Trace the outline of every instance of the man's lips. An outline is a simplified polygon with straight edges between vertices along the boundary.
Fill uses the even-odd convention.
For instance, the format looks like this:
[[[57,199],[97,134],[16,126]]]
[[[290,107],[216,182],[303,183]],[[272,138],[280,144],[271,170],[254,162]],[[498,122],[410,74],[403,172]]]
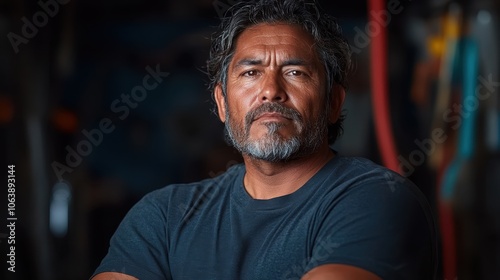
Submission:
[[[252,123],[258,120],[263,121],[285,122],[290,121],[297,122],[301,122],[301,115],[295,110],[291,108],[288,108],[281,104],[272,102],[266,102],[254,109],[247,113],[245,117],[245,126],[249,129]]]
[[[254,120],[254,121],[262,119],[268,120],[270,119],[283,120],[283,119],[287,120],[291,120],[292,119],[285,116],[282,114],[275,112],[267,112],[262,114],[261,114],[257,116]]]

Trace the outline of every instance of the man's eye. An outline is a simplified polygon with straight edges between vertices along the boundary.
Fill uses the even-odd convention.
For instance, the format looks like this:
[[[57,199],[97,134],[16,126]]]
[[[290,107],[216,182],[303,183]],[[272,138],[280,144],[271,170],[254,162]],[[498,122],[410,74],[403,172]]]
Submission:
[[[300,76],[304,74],[302,71],[297,70],[293,70],[291,71],[287,74],[294,76]]]
[[[256,76],[257,75],[257,71],[255,70],[250,70],[245,72],[244,71],[243,76],[248,76],[248,77],[252,76]]]

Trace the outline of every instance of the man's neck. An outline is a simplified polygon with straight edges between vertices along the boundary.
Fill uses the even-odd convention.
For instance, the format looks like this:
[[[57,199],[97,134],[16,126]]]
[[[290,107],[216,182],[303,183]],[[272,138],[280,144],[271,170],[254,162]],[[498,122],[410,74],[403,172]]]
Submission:
[[[245,190],[255,199],[269,199],[293,193],[301,187],[321,169],[328,161],[334,157],[334,153],[326,143],[319,149],[311,155],[284,162],[274,163],[249,157],[246,155],[243,156],[246,168],[246,173],[244,179]]]

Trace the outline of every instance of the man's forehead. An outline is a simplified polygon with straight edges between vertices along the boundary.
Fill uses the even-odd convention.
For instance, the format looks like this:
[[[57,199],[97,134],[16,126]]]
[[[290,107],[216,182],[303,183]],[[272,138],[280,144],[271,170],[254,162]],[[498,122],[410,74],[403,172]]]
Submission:
[[[259,24],[248,28],[242,32],[236,41],[235,50],[235,57],[246,60],[253,60],[264,59],[268,52],[273,51],[283,59],[290,60],[300,60],[304,61],[315,56],[314,41],[311,35],[301,28],[300,26],[287,24]]]
[[[237,39],[236,44],[243,41],[246,43],[254,43],[259,42],[271,44],[284,44],[288,43],[292,41],[298,41],[304,43],[304,45],[311,45],[315,43],[311,35],[301,27],[299,25],[283,23],[262,23],[260,24],[254,25],[247,28],[241,33]]]

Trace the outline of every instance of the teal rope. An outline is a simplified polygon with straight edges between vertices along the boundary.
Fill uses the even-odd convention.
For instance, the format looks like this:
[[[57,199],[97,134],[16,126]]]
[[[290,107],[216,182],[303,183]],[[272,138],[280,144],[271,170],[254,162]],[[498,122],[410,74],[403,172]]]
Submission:
[[[477,44],[470,37],[463,40],[464,59],[462,65],[463,74],[462,95],[462,105],[465,112],[459,132],[458,147],[455,157],[445,171],[441,195],[444,200],[450,200],[453,196],[462,167],[466,162],[472,158],[475,148],[475,140],[476,132],[475,126],[478,113],[480,100],[475,95],[476,88],[479,69],[479,56]]]

